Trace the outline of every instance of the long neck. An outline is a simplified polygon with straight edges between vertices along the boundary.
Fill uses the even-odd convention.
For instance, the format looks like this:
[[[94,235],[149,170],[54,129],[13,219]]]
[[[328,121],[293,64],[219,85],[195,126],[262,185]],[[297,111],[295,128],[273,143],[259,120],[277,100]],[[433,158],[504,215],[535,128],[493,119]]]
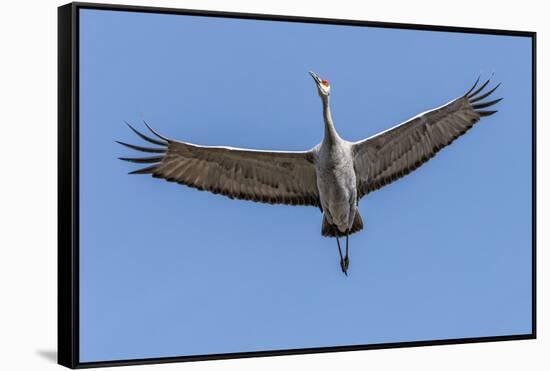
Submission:
[[[323,106],[323,117],[325,125],[324,142],[329,143],[329,144],[333,143],[339,139],[339,137],[334,127],[331,115],[329,101],[329,97],[324,95],[321,98]]]

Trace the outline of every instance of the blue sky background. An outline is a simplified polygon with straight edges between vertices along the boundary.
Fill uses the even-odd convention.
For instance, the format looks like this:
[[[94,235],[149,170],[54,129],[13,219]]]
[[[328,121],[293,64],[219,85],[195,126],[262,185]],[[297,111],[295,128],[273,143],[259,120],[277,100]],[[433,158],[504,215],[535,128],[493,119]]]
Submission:
[[[88,10],[82,10],[80,23],[80,361],[93,361],[487,336],[530,333],[531,327],[531,47],[529,38],[227,19]],[[316,208],[265,205],[233,200],[144,176],[126,174],[137,167],[116,158],[134,154],[113,141],[143,144],[123,123],[125,119],[141,128],[143,118],[166,136],[201,144],[284,150],[306,150],[323,140],[321,105],[308,69],[331,81],[333,117],[339,134],[349,140],[359,140],[448,101],[465,92],[479,74],[504,82],[496,95],[505,97],[497,114],[486,119],[414,173],[364,198],[359,205],[366,229],[351,238],[349,278],[341,274],[335,240],[320,236],[321,213]]]

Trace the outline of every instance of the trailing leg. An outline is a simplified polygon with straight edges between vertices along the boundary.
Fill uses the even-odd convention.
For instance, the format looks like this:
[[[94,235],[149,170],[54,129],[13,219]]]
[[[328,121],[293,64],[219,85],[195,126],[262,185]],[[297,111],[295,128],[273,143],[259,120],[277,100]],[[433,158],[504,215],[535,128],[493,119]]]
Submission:
[[[340,258],[340,265],[343,273],[347,276],[347,265],[345,264],[345,260],[343,257],[339,240],[338,236],[336,236],[337,245]]]
[[[347,275],[347,270],[349,266],[349,235],[347,232],[346,237],[346,251],[345,256],[343,260],[344,267],[344,269]]]

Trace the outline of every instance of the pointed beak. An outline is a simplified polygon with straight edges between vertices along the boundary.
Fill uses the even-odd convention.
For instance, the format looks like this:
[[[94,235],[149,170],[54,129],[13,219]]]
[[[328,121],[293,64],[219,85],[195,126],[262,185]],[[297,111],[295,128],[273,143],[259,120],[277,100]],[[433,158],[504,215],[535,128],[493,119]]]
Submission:
[[[309,71],[309,73],[316,83],[318,85],[322,84],[321,83],[321,79],[312,71]]]

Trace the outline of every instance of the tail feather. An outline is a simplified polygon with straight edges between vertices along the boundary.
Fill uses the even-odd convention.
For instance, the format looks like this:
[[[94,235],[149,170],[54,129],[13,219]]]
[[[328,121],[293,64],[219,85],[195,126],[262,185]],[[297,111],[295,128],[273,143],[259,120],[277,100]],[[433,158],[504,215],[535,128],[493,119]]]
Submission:
[[[321,233],[324,237],[341,237],[347,235],[340,231],[336,225],[330,224],[323,214],[322,228]],[[361,216],[357,210],[355,216],[350,232],[347,234],[352,234],[359,231],[363,229],[364,225]]]

